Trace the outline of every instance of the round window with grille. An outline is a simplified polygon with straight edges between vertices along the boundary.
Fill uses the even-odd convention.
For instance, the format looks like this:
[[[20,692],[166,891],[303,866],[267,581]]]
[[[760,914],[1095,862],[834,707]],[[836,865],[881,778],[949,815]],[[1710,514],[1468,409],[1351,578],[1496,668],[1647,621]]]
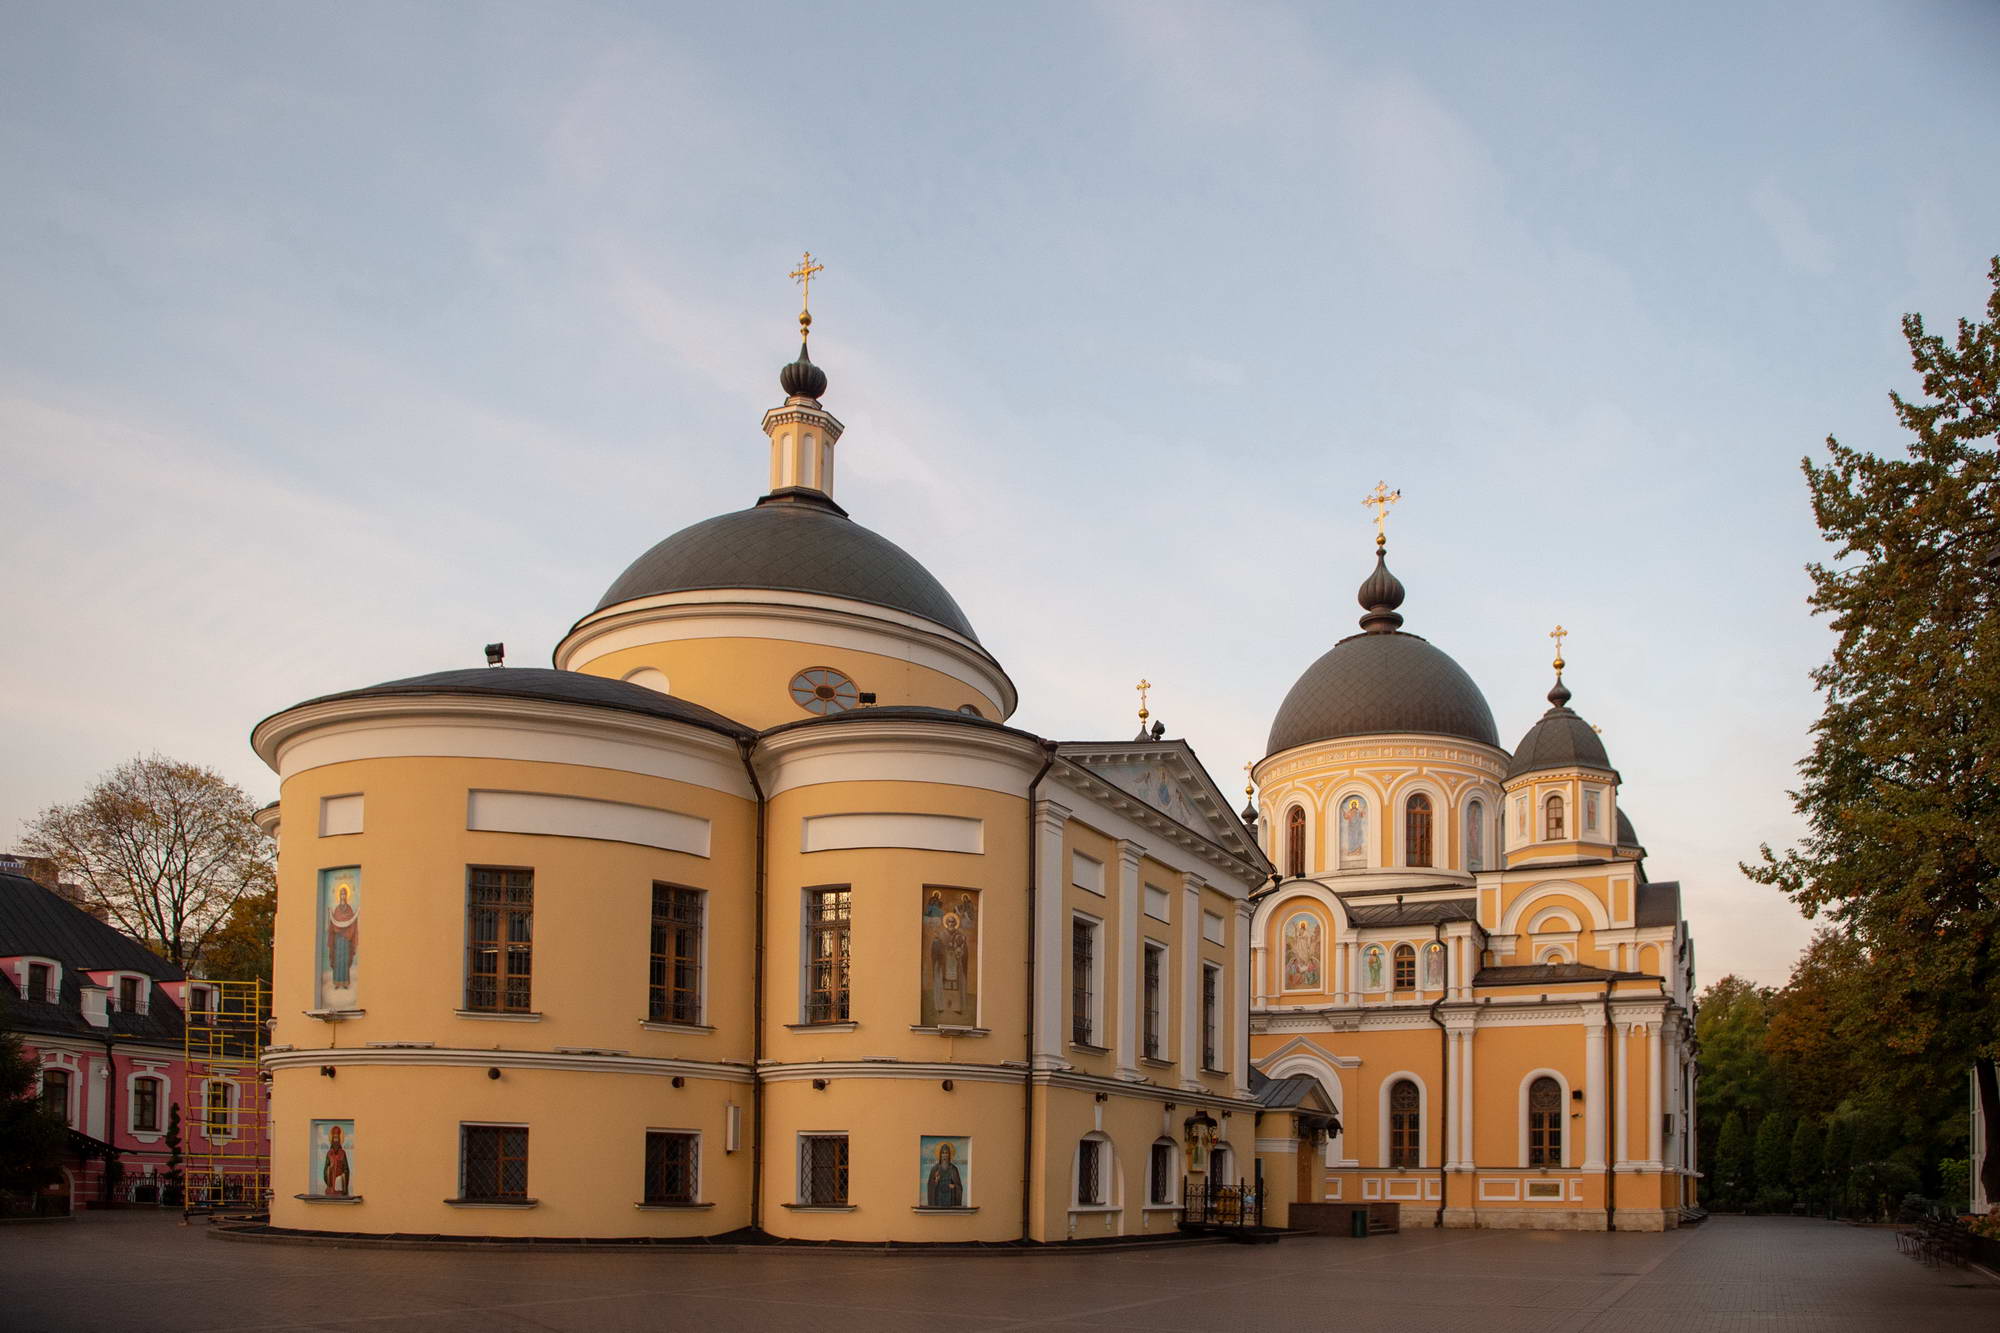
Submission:
[[[793,701],[808,712],[819,715],[838,713],[855,707],[859,701],[859,691],[853,681],[842,673],[831,668],[818,667],[801,671],[791,680],[789,688]]]

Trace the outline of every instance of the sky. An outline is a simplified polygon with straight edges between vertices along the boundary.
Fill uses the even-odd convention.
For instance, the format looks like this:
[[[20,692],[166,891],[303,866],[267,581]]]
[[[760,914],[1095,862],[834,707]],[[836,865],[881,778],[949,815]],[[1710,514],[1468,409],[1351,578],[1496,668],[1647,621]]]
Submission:
[[[1802,832],[1787,795],[1818,707],[1807,675],[1832,642],[1807,606],[1807,562],[1824,557],[1798,466],[1828,437],[1883,452],[1902,447],[1886,394],[1916,389],[1898,320],[1919,311],[1939,330],[1980,310],[2000,232],[2000,7],[1985,3],[1465,4],[80,4],[0,0],[0,626],[12,648],[0,662],[0,848],[36,813],[138,753],[207,763],[266,801],[277,787],[246,741],[260,717],[316,694],[481,662],[487,641],[536,666],[632,558],[677,528],[753,501],[767,477],[760,418],[795,347],[793,265],[815,253],[814,350],[842,421],[837,498],[937,574],[1020,687],[1019,726],[1069,740],[1129,736],[1143,676],[1157,715],[1234,795],[1292,681],[1354,624],[1374,534],[1361,498],[1379,479],[1404,493],[1389,530],[1408,622],[1473,674],[1510,746],[1546,708],[1552,626],[1564,624],[1573,706],[1601,729],[1655,878],[1681,880],[1704,984],[1730,971],[1778,985],[1813,925],[1736,866]]]

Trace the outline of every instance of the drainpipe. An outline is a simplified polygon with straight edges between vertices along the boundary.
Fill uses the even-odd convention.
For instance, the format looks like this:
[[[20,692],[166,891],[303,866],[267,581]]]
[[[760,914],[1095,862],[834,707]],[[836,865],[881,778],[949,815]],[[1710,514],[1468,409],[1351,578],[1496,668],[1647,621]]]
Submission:
[[[1039,960],[1037,956],[1038,914],[1039,838],[1036,815],[1036,797],[1039,786],[1058,757],[1055,741],[1040,741],[1045,753],[1044,761],[1027,788],[1026,827],[1028,843],[1027,868],[1027,938],[1026,961],[1027,979],[1026,1028],[1024,1040],[1023,1169],[1021,1188],[1021,1241],[1028,1242],[1031,1236],[1033,1163],[1034,1159],[1033,1082],[1038,992]]]
[[[754,739],[739,739],[739,748],[757,806],[754,863],[754,922],[752,1060],[752,1186],[749,1224],[752,1230],[761,1230],[763,1211],[764,1157],[764,1084],[761,1071],[765,1035],[767,852],[767,800],[753,764]]]
[[[1607,1047],[1607,1086],[1599,1093],[1605,1098],[1604,1121],[1606,1136],[1606,1226],[1608,1232],[1615,1232],[1615,1200],[1617,1160],[1615,1147],[1617,1126],[1612,1124],[1612,1118],[1616,1113],[1616,1099],[1614,1091],[1618,1085],[1617,1046],[1611,1011],[1611,981],[1606,979],[1603,1001],[1604,1024]]]
[[[115,1056],[115,1037],[108,1032],[102,1039],[106,1053],[105,1122],[105,1142],[115,1149],[116,1137],[117,1078]],[[105,1196],[104,1201],[109,1202],[110,1173],[116,1158],[115,1152],[104,1162],[104,1173],[101,1179],[100,1194]]]
[[[1438,1229],[1443,1230],[1448,1190],[1446,1152],[1451,1104],[1451,1076],[1449,1052],[1449,1031],[1438,1014],[1448,992],[1449,976],[1447,972],[1447,989],[1429,1007],[1429,1016],[1440,1032],[1440,1092],[1441,1112],[1438,1119],[1439,1132],[1437,1139],[1439,1162],[1438,1170],[1440,1194],[1435,1223]],[[1442,945],[1442,920],[1434,923],[1434,940]]]

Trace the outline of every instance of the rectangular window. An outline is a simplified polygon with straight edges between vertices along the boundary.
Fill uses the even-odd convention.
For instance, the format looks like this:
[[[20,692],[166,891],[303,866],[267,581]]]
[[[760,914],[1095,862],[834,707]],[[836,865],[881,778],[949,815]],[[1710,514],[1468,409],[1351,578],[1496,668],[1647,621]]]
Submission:
[[[67,1125],[69,1119],[69,1105],[70,1075],[66,1070],[45,1067],[42,1072],[41,1097],[43,1104],[59,1115]]]
[[[1102,1165],[1103,1142],[1093,1139],[1079,1141],[1077,1163],[1077,1204],[1084,1206],[1101,1206],[1104,1202],[1104,1183]]]
[[[1143,1053],[1146,1058],[1160,1059],[1163,1042],[1162,1024],[1163,988],[1163,977],[1165,970],[1165,950],[1163,946],[1147,942],[1144,946],[1143,977]]]
[[[140,1078],[133,1083],[132,1128],[135,1132],[156,1132],[160,1130],[159,1115],[159,1081],[151,1078]]]
[[[118,1007],[120,1011],[128,1013],[138,1013],[140,1009],[141,981],[136,977],[120,977],[119,982]]]
[[[1218,1069],[1218,994],[1221,969],[1211,965],[1204,965],[1202,972],[1201,1011],[1202,1037],[1202,1067],[1212,1071]]]
[[[805,897],[807,933],[807,997],[805,1020],[809,1023],[829,1023],[850,1021],[850,953],[851,891],[846,888],[808,890]]]
[[[704,894],[700,891],[655,883],[652,896],[649,990],[649,1016],[652,1020],[694,1024],[702,1022],[700,994]]]
[[[462,1140],[461,1197],[464,1201],[487,1202],[527,1202],[528,1164],[528,1128],[519,1126],[465,1125],[461,1129]]]
[[[697,1200],[698,1134],[686,1132],[648,1131],[646,1138],[644,1202],[653,1205],[694,1204]]]
[[[204,1132],[211,1141],[226,1139],[231,1135],[231,1113],[233,1106],[233,1089],[229,1082],[220,1079],[210,1081],[205,1085]]]
[[[848,1197],[848,1137],[844,1134],[806,1134],[800,1136],[799,1203],[811,1206],[846,1206]]]
[[[214,1007],[214,991],[212,987],[200,985],[194,985],[189,988],[191,1018],[198,1023],[209,1023]]]
[[[1157,1205],[1171,1204],[1176,1147],[1170,1143],[1154,1143],[1150,1149],[1148,1184],[1150,1203]]]
[[[29,963],[27,971],[27,998],[34,1001],[53,1003],[57,998],[54,993],[53,978],[53,968],[47,963]]]
[[[532,1013],[533,870],[475,867],[469,870],[468,901],[468,957],[464,1007],[472,1012]]]
[[[1077,915],[1072,922],[1072,1042],[1083,1045],[1096,1045],[1094,1016],[1097,925],[1086,918]]]

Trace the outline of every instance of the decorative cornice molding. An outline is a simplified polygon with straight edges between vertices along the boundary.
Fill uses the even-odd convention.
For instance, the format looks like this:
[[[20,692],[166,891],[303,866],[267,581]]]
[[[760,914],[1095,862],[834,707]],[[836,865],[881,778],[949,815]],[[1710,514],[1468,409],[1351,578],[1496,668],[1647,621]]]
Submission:
[[[266,1069],[275,1072],[331,1066],[398,1066],[492,1068],[568,1072],[604,1073],[654,1077],[678,1076],[747,1084],[754,1080],[748,1064],[618,1055],[473,1048],[412,1047],[371,1047],[300,1049],[266,1052],[260,1063]]]

